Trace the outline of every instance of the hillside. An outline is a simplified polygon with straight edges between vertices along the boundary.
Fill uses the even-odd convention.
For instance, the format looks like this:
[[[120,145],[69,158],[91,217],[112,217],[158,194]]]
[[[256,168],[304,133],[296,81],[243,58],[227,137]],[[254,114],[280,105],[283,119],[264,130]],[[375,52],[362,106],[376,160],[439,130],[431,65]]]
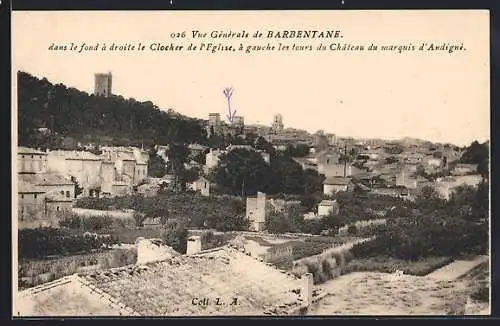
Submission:
[[[18,79],[18,126],[19,145],[25,146],[56,149],[61,148],[74,149],[77,143],[90,144],[123,145],[148,146],[173,142],[205,142],[205,132],[199,120],[173,115],[159,108],[151,102],[139,102],[132,98],[126,99],[121,96],[112,96],[108,98],[95,96],[74,88],[69,88],[63,84],[53,84],[45,78],[40,79],[25,72],[19,71],[17,75]]]

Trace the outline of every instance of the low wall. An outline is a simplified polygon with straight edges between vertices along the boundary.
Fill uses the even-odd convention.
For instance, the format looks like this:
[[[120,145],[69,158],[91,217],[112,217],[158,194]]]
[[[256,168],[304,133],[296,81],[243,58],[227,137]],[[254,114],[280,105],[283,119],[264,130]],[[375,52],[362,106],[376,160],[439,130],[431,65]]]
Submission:
[[[29,260],[19,262],[18,269],[18,281],[20,289],[34,286],[76,273],[83,273],[98,269],[103,269],[127,265],[135,263],[137,258],[137,251],[133,249],[112,249],[101,252],[70,256],[44,260]]]
[[[293,262],[292,273],[295,275],[301,275],[305,273],[312,273],[314,277],[314,283],[319,284],[338,277],[342,274],[347,265],[352,258],[350,251],[354,245],[368,241],[374,238],[368,238],[366,239],[362,239],[348,243],[324,250],[321,254],[307,257],[297,260]]]
[[[71,212],[77,215],[82,217],[99,216],[109,216],[114,218],[118,218],[125,219],[134,218],[133,212],[116,211],[106,210],[100,210],[90,209],[78,208],[74,207],[76,208],[72,208]]]

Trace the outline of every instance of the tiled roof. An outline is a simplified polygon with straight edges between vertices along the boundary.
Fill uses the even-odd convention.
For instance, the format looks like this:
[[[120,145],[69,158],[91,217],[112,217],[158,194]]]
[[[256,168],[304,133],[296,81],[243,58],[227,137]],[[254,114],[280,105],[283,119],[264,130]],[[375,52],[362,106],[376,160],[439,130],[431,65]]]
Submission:
[[[323,183],[323,184],[332,185],[347,185],[351,182],[351,178],[337,177],[333,176],[335,177],[328,177]]]
[[[317,205],[320,206],[334,206],[336,203],[336,201],[334,200],[323,200]]]
[[[84,160],[101,161],[102,159],[102,157],[89,152],[81,151],[73,151],[70,155],[66,156],[66,159],[69,160]]]
[[[437,184],[439,186],[453,187],[457,187],[463,185],[475,186],[480,183],[483,178],[479,175],[466,175],[464,176],[446,177],[440,180]]]
[[[188,147],[188,149],[195,150],[203,150],[201,151],[208,149],[208,147],[198,144],[194,143],[196,144],[190,144]]]
[[[20,154],[28,154],[43,155],[47,155],[47,153],[42,151],[26,147],[20,146],[18,146],[17,153]]]
[[[241,149],[254,150],[254,148],[252,146],[248,145],[229,145],[226,149],[226,151],[231,151],[235,149]]]
[[[32,184],[41,186],[54,185],[75,185],[71,180],[59,175],[52,173],[38,173],[36,174],[18,174],[18,180],[28,182]]]
[[[190,256],[183,255],[159,262],[142,265],[134,265],[93,272],[78,277],[78,281],[93,292],[95,296],[129,315],[155,316],[174,315],[180,316],[199,315],[247,315],[284,314],[302,306],[298,290],[301,286],[301,281],[292,275],[228,246],[206,251]],[[205,305],[193,304],[195,298],[201,299],[208,298],[209,302]],[[216,297],[226,304],[216,306]],[[237,304],[231,305],[233,298],[237,298]],[[64,309],[64,302],[60,309]]]
[[[234,314],[239,315],[260,314],[280,303],[292,303],[298,299],[291,291],[296,285],[287,281],[280,272],[270,273],[273,269],[237,252],[223,251],[216,255],[181,256],[162,262],[145,266],[136,266],[114,269],[108,272],[91,274],[85,277],[86,281],[104,291],[141,315],[221,315]],[[192,305],[193,298],[208,298],[212,301],[207,305]],[[216,306],[214,301],[217,296],[227,304],[222,306]],[[234,298],[238,298],[238,306],[229,305]],[[260,265],[257,269],[255,264]]]
[[[45,193],[45,190],[41,189],[41,187],[39,187],[33,184],[26,181],[21,180],[19,181],[18,182],[18,193]]]
[[[71,202],[74,200],[71,198],[69,198],[62,194],[58,192],[50,192],[52,193],[47,193],[46,197],[45,195],[46,201],[53,202]]]

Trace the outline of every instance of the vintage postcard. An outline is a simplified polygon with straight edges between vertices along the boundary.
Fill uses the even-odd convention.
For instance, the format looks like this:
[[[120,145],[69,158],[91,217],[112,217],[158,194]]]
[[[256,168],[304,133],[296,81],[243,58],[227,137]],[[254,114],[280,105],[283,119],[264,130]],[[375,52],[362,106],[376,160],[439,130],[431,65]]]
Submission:
[[[490,315],[490,103],[489,12],[485,10],[367,11],[12,11],[12,90],[13,214],[13,317],[63,316],[197,316]]]

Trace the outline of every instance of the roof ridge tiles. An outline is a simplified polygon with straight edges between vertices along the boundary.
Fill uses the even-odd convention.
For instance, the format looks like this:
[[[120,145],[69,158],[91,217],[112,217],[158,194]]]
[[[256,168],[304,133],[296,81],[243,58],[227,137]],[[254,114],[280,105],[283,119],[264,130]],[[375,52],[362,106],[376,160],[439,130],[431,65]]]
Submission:
[[[74,275],[65,276],[56,280],[55,280],[48,282],[20,291],[20,294],[23,295],[33,294],[48,290],[57,286],[67,284],[71,282],[75,279],[76,274],[72,274]]]
[[[113,309],[119,311],[120,315],[124,314],[127,315],[140,315],[134,310],[122,302],[117,298],[108,293],[97,286],[93,284],[81,277],[77,277],[76,279],[81,285],[90,289],[91,293],[94,292],[99,295],[99,299]]]

